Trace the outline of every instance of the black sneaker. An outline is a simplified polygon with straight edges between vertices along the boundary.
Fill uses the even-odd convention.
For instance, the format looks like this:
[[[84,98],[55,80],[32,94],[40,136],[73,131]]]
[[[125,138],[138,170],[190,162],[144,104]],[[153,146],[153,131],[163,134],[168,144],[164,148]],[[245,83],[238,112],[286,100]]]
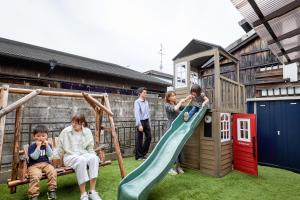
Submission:
[[[47,191],[48,200],[55,200],[57,198],[56,193],[55,191],[49,191],[48,193]]]

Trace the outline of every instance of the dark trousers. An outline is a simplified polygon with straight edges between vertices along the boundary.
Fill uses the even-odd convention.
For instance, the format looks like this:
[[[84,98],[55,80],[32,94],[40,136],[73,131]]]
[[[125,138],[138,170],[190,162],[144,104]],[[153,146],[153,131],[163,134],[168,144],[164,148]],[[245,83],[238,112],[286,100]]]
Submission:
[[[143,158],[148,152],[151,141],[151,130],[148,118],[147,120],[141,120],[141,123],[143,127],[143,132],[140,132],[137,127],[136,136],[136,140],[135,157],[136,159],[141,158]],[[143,145],[143,142],[143,134],[145,134],[145,141]]]

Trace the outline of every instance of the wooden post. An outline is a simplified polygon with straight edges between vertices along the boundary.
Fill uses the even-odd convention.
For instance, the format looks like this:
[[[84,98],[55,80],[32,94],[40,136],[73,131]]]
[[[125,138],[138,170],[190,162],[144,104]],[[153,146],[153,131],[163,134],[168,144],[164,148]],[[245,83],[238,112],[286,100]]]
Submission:
[[[20,135],[22,118],[22,114],[24,106],[22,105],[16,109],[15,124],[14,140],[13,147],[13,154],[12,167],[11,180],[17,180],[18,170],[19,159],[20,141]],[[10,190],[11,193],[15,193],[16,191],[16,187],[11,187]]]
[[[115,149],[115,153],[116,151],[118,161],[121,174],[121,177],[124,178],[126,174],[126,173],[123,161],[122,155],[121,153],[119,144],[115,127],[114,121],[112,116],[110,115],[108,115],[109,121],[111,125],[112,132],[112,136]],[[110,102],[109,104],[108,96],[106,95],[104,96],[105,104],[106,106],[109,111],[111,111]]]
[[[101,131],[100,122],[100,113],[101,111],[97,109],[95,111],[95,140],[96,148],[99,147],[100,141],[100,129]]]
[[[5,122],[6,116],[2,116],[1,118],[0,116],[0,171],[1,173],[2,157],[2,153],[4,137],[5,126]],[[3,85],[0,91],[0,110],[7,106],[8,98],[8,92],[9,86],[7,85]]]
[[[25,103],[43,91],[40,89],[38,89],[31,92],[31,93],[25,96],[8,106],[0,110],[0,117],[1,117],[7,114],[15,109],[21,105]]]
[[[215,93],[214,98],[214,102],[215,106],[214,107],[217,111],[220,110],[221,104],[221,91],[220,76],[220,72],[219,55],[219,50],[217,49],[215,49],[214,56],[214,82],[215,86],[214,91]]]
[[[238,86],[238,103],[237,101],[238,105],[238,110],[241,111],[242,109],[241,94],[241,89],[239,84]],[[240,85],[240,79],[239,74],[240,72],[239,67],[239,63],[238,61],[236,65],[237,75],[237,81]]]

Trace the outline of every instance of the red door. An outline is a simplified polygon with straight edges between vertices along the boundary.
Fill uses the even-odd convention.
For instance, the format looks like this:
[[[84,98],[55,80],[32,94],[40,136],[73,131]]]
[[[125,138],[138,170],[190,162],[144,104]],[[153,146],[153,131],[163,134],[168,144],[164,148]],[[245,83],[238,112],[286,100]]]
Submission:
[[[234,169],[243,172],[253,175],[258,176],[257,157],[257,152],[256,129],[256,114],[233,114],[233,122],[232,126],[233,140],[233,155]]]

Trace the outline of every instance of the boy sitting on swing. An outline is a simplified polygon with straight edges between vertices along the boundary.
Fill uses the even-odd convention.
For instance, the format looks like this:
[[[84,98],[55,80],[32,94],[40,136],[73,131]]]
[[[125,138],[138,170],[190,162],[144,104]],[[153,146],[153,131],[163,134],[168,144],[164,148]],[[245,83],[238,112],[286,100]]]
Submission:
[[[48,191],[47,195],[49,200],[53,200],[56,199],[56,195],[57,181],[56,183],[57,174],[55,168],[51,165],[49,161],[49,157],[51,157],[53,153],[52,146],[47,142],[48,136],[48,129],[43,125],[39,125],[35,127],[33,133],[33,137],[35,142],[29,146],[28,150],[29,160],[28,166],[29,184],[28,195],[29,199],[34,200],[38,200],[39,192],[39,182],[42,176],[42,172],[44,172],[48,179]]]

